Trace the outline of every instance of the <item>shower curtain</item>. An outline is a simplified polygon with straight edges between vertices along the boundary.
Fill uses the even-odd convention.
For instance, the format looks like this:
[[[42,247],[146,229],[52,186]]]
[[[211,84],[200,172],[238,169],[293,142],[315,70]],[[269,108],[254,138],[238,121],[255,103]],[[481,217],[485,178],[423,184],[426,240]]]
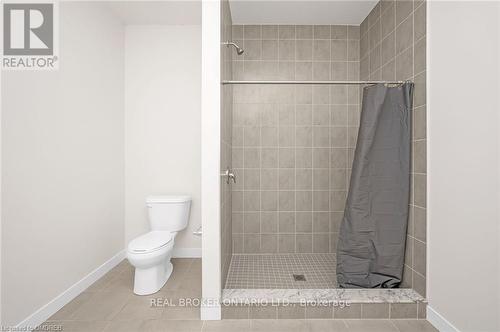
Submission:
[[[395,86],[389,86],[378,84],[364,88],[361,117],[357,145],[355,151],[349,190],[343,219],[340,230],[337,248],[337,279],[340,288],[397,288],[402,279],[409,206],[410,169],[411,118],[413,83],[406,83]]]

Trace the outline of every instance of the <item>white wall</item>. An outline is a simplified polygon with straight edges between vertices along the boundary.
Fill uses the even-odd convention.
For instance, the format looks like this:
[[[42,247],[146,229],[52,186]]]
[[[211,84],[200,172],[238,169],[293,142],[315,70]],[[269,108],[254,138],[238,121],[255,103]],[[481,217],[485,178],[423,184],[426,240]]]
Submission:
[[[500,35],[499,31],[500,13],[498,2],[471,2],[430,1],[428,11],[428,99],[429,103],[428,120],[429,139],[428,166],[428,226],[428,318],[443,331],[455,329],[462,331],[499,331],[500,298],[499,249],[499,215],[500,147],[499,58]]]
[[[60,9],[60,70],[48,72],[4,72],[2,79],[2,273],[2,325],[17,324],[71,286],[124,248],[123,197],[124,182],[123,105],[123,28],[119,22],[96,4],[62,3]]]
[[[216,320],[221,318],[221,306],[217,302],[221,297],[221,202],[220,187],[221,127],[221,46],[221,31],[221,1],[202,1],[202,120],[201,124],[202,144],[202,213],[203,234],[202,261],[202,296],[205,304],[201,307],[201,319],[208,320]]]
[[[191,234],[200,226],[201,218],[200,185],[201,177],[201,139],[200,132],[201,110],[201,26],[127,26],[125,36],[125,181],[125,238],[126,242],[149,230],[145,198],[152,194],[188,194],[192,196],[191,215],[188,228],[179,234],[176,240],[175,254],[196,253],[200,254],[201,239]]]

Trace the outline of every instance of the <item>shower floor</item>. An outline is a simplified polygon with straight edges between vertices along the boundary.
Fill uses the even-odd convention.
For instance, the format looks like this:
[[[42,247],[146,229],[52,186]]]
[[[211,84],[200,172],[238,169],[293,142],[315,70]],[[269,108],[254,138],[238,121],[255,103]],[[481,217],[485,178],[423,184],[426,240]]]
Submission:
[[[286,254],[252,255],[238,254],[232,256],[225,287],[227,289],[327,289],[337,287],[336,278],[336,263],[335,254],[327,253],[315,253],[313,254]],[[302,275],[306,281],[300,280]]]

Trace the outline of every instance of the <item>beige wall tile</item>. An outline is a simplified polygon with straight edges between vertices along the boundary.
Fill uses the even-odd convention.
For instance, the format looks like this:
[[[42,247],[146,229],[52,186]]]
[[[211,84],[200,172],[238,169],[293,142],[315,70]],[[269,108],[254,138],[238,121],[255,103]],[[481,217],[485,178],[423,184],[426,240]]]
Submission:
[[[247,25],[243,26],[243,35],[245,40],[248,39],[260,39],[262,30],[260,25]]]
[[[410,15],[413,10],[413,0],[397,0],[396,3],[396,25],[399,25],[405,19]]]
[[[250,306],[249,309],[249,318],[252,319],[277,319],[277,307],[268,305],[270,306]]]
[[[249,307],[247,306],[239,305],[241,306],[235,305],[229,305],[225,306],[222,306],[221,311],[222,315],[222,319],[248,319],[249,317]]]
[[[414,25],[415,23],[414,31],[414,35],[415,41],[417,41],[424,36],[425,36],[426,32],[426,4],[427,3],[423,2],[416,8],[414,15]]]
[[[392,303],[390,306],[390,318],[393,319],[416,319],[417,317],[417,303]]]
[[[294,40],[280,40],[279,43],[279,60],[294,60],[295,58],[295,50],[296,44]]]
[[[361,313],[361,318],[368,319],[388,319],[389,317],[389,304],[387,303],[365,303],[367,304],[362,304]]]
[[[280,25],[279,28],[279,39],[295,39],[296,35],[295,34],[295,26],[285,25]]]
[[[313,49],[312,47],[313,43],[312,40],[297,40],[296,45],[296,60],[302,61],[307,60],[312,60],[313,53]]]
[[[271,39],[275,40],[278,39],[278,26],[276,25],[266,25],[262,26],[262,39],[266,40],[267,39]]]
[[[333,314],[335,319],[357,319],[361,318],[361,304],[350,304],[350,306],[343,307],[343,308],[339,306],[334,307]]]
[[[264,233],[277,233],[278,231],[278,213],[276,212],[261,212],[261,231]]]
[[[329,25],[315,25],[313,28],[313,35],[314,39],[330,39],[331,35],[330,29],[331,31],[331,29]]]
[[[426,319],[426,315],[427,303],[421,302],[419,302],[418,305],[418,314],[417,312],[418,319]]]
[[[333,317],[333,307],[329,306],[308,306],[305,313],[306,319],[332,319]]]
[[[426,247],[425,243],[417,240],[415,240],[414,243],[414,270],[420,274],[422,275],[426,275]]]
[[[279,306],[278,309],[278,319],[304,319],[306,316],[306,312],[305,307],[298,305],[288,305],[286,306]]]
[[[278,192],[276,191],[262,191],[261,194],[261,210],[264,211],[277,211],[278,209]]]
[[[274,234],[261,234],[261,248],[260,252],[263,253],[276,253],[278,249],[278,235]]]
[[[297,232],[302,233],[312,233],[312,212],[296,212],[296,228]],[[312,242],[312,237],[311,240]]]
[[[412,279],[413,277],[413,289],[421,295],[425,297],[426,295],[426,278],[416,272],[413,272]]]
[[[337,61],[346,61],[347,59],[347,40],[332,40],[331,43],[331,58],[328,60]]]
[[[387,7],[383,12],[381,16],[381,38],[385,38],[388,34],[394,31],[396,26],[395,23],[395,6],[393,2],[389,2]]]
[[[359,26],[349,25],[351,26],[347,26],[348,32],[348,39],[351,40],[359,40],[360,38],[360,28]]]
[[[295,252],[295,235],[291,234],[280,234],[278,237],[278,252],[283,253],[291,253]]]
[[[313,43],[313,60],[316,61],[330,61],[331,51],[331,41],[326,39],[321,39],[319,40],[314,40]],[[343,43],[344,47],[343,49],[346,54],[345,55],[345,59],[337,59],[340,60],[347,60],[347,44]]]
[[[337,25],[339,26],[331,26],[331,39],[347,39],[347,26],[341,25]]]
[[[299,39],[312,39],[313,37],[313,26],[309,25],[299,25],[301,26],[296,26],[296,38]]]
[[[329,243],[330,237],[328,233],[313,233],[313,252],[318,253],[325,253],[329,252]]]
[[[410,14],[402,23],[397,26],[396,31],[396,53],[398,54],[412,45],[413,41],[413,14]]]
[[[414,234],[415,238],[419,240],[419,241],[426,242],[426,209],[421,208],[417,207],[414,207]]]
[[[311,253],[312,251],[312,242],[313,244],[312,234],[296,234],[296,252],[299,253]]]

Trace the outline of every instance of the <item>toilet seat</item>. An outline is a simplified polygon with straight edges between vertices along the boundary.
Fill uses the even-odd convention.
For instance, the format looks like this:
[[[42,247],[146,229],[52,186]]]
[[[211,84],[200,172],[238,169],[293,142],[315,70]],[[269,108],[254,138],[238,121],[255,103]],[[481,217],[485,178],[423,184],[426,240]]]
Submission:
[[[128,251],[132,253],[140,254],[144,254],[153,252],[161,249],[168,245],[173,239],[172,233],[165,231],[151,231],[136,238],[129,243],[128,247]]]

